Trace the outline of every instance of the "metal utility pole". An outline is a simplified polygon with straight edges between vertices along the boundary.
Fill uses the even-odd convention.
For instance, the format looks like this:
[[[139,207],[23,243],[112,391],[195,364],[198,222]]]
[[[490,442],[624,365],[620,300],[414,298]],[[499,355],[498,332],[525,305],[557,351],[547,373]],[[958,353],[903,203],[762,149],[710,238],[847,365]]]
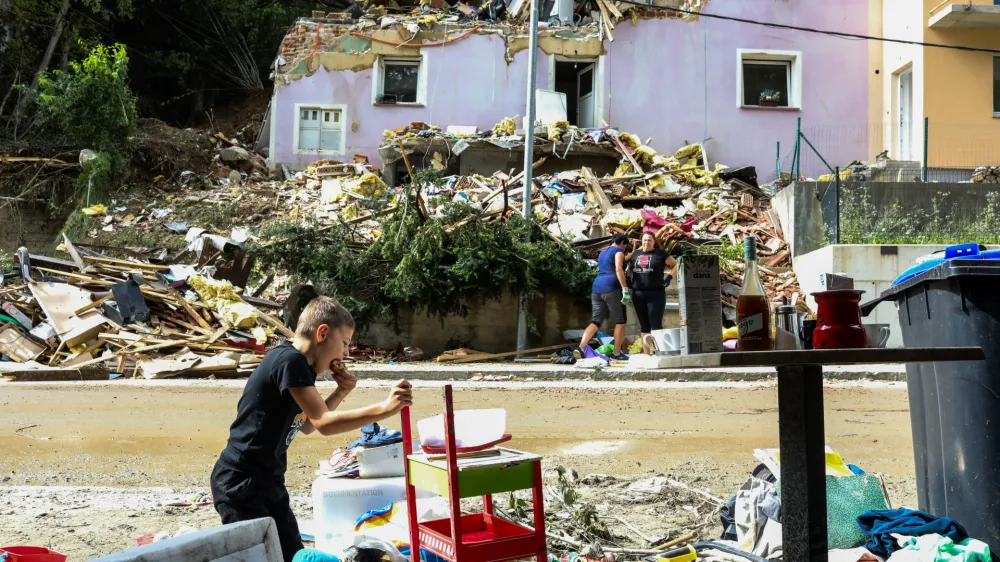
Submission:
[[[538,24],[540,1],[536,0],[531,0],[529,47],[528,51],[529,61],[527,87],[527,102],[525,136],[524,144],[523,215],[527,221],[532,219],[533,173],[533,148],[535,117],[535,99],[537,56]],[[527,313],[527,300],[523,295],[519,297],[518,318],[517,350],[523,350],[527,348],[527,340],[528,334],[526,317]]]

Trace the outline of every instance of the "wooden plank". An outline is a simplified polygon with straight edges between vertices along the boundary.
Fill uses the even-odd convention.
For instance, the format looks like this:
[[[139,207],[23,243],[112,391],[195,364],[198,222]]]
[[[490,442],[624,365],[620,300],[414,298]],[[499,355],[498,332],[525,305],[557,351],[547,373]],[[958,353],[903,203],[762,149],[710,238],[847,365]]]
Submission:
[[[610,0],[603,0],[607,8],[610,12],[614,16],[619,19],[623,19],[623,15],[617,7],[615,2],[613,2]]]
[[[66,245],[66,250],[70,255],[77,267],[81,273],[87,273],[94,270],[91,266],[87,266],[83,261],[80,255],[73,244],[65,233],[62,233],[65,247]]]
[[[558,345],[550,346],[496,354],[486,354],[466,356],[459,356],[455,359],[445,359],[445,361],[455,364],[474,362],[503,358],[547,351],[553,351],[574,346],[574,343],[566,343]]]
[[[178,291],[174,290],[173,292],[176,299],[182,306],[190,317],[192,317],[201,328],[211,334],[212,332],[212,328],[199,313],[193,309],[191,305]]]
[[[983,350],[978,347],[942,347],[940,348],[897,348],[881,349],[875,348],[857,349],[791,350],[748,352],[730,352],[668,357],[663,360],[663,369],[689,369],[727,367],[768,367],[814,365],[887,364],[964,361],[977,361],[986,359]]]
[[[112,293],[105,296],[95,300],[81,308],[73,312],[76,317],[87,311],[91,310],[100,306],[101,304],[114,298]]]
[[[626,159],[632,164],[636,171],[640,174],[645,174],[642,168],[621,141],[616,137],[612,137],[612,139],[617,146],[619,150]]]
[[[606,24],[609,28],[609,37],[610,35],[610,30],[614,30],[614,22],[609,15],[610,11],[606,3],[602,0],[595,0],[603,17]],[[610,39],[613,41],[613,38]]]
[[[588,189],[592,194],[601,209],[602,214],[606,214],[612,207],[610,199],[600,186],[592,171],[585,166],[582,170],[584,182],[586,183]]]
[[[607,14],[606,8],[598,1],[598,6],[600,10],[601,14],[601,23],[604,27],[607,35],[610,42],[614,42],[614,37],[612,32],[613,28],[613,24]]]
[[[131,267],[141,269],[149,270],[153,272],[160,271],[168,268],[168,266],[149,264],[145,264],[111,258],[106,258],[91,256],[85,256],[84,259],[91,262],[102,264],[104,264]]]
[[[86,381],[109,380],[109,372],[105,369],[91,367],[83,369],[79,368],[69,369],[63,368],[41,369],[35,369],[2,373],[2,377],[10,381],[23,382],[43,382],[66,381]]]
[[[257,309],[256,310],[259,318],[263,320],[288,338],[294,338],[295,334],[292,331],[279,321],[273,317]]]

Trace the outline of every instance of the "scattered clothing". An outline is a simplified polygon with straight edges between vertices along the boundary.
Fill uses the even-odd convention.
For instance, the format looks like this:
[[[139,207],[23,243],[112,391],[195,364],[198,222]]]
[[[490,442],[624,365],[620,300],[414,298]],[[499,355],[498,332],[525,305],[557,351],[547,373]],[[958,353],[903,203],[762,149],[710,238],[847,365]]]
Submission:
[[[735,504],[735,521],[738,547],[742,550],[767,559],[782,557],[782,529],[780,520],[772,519],[771,514],[780,517],[780,509],[775,510],[775,502],[780,507],[780,499],[778,499],[777,487],[773,484],[756,478],[749,478],[738,491]]]
[[[990,549],[986,543],[973,539],[969,539],[956,543],[950,538],[934,533],[918,537],[895,535],[898,541],[899,549],[889,558],[887,562],[990,562],[991,558]]]
[[[304,549],[297,552],[291,562],[340,562],[339,558],[333,555],[314,549]]]
[[[871,552],[882,558],[887,558],[899,548],[893,534],[918,537],[933,534],[941,535],[959,543],[970,537],[960,524],[950,518],[941,518],[922,512],[903,508],[894,510],[868,511],[858,517],[857,521],[863,533],[870,538],[864,546]]]
[[[734,496],[724,505],[720,508],[720,520],[722,525],[723,531],[720,536],[720,540],[731,541],[735,542],[737,539],[735,519],[735,513],[736,497]]]
[[[351,450],[338,449],[334,451],[329,460],[320,462],[320,466],[319,475],[331,478],[345,477],[350,478],[359,478],[359,463],[356,452]]]
[[[869,537],[858,527],[858,515],[875,510],[884,510],[891,506],[881,477],[877,475],[864,475],[834,476],[826,475],[826,488],[828,519],[828,547],[832,549],[851,549],[865,545]]]
[[[372,423],[360,429],[362,436],[356,439],[348,448],[352,450],[359,447],[370,448],[400,443],[404,440],[401,432],[397,430],[383,428],[377,423]]]
[[[831,549],[828,553],[828,562],[883,562],[865,548],[854,548],[852,549]]]
[[[617,288],[620,292],[621,287],[617,276],[616,259],[617,254],[624,254],[624,249],[617,246],[612,245],[601,252],[598,257],[598,273],[592,285],[592,293],[597,294],[609,293]]]
[[[551,363],[559,365],[570,365],[575,364],[576,360],[573,349],[563,349],[558,352],[558,355],[551,360]],[[582,359],[582,353],[581,356]]]

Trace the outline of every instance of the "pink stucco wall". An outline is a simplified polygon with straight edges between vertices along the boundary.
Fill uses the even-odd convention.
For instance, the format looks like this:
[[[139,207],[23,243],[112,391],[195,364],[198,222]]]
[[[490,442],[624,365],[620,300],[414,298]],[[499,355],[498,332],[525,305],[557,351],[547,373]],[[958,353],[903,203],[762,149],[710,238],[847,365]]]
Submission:
[[[604,119],[616,127],[653,140],[653,147],[668,153],[686,141],[709,139],[709,158],[732,166],[756,165],[762,182],[774,178],[775,143],[781,141],[786,170],[794,138],[796,117],[802,117],[804,127],[831,126],[862,122],[867,119],[867,42],[706,18],[693,22],[674,20],[640,20],[635,26],[625,20],[615,28],[615,42],[606,42]],[[473,35],[453,45],[429,49],[426,107],[378,106],[372,105],[372,70],[328,72],[321,69],[313,75],[279,87],[275,97],[274,162],[304,165],[318,157],[293,153],[293,125],[295,103],[347,104],[347,154],[362,153],[378,162],[377,148],[384,130],[420,120],[436,125],[475,125],[486,130],[504,117],[524,115],[528,51],[519,52],[509,66],[503,59],[504,43],[497,35]],[[802,110],[737,108],[737,48],[802,51]],[[766,21],[861,33],[867,32],[867,0],[711,0],[706,12]],[[853,138],[848,142],[823,143],[824,139],[813,139],[833,165],[865,156],[864,138]],[[548,88],[548,56],[540,53],[536,87]],[[819,174],[816,158],[808,157],[802,173]]]

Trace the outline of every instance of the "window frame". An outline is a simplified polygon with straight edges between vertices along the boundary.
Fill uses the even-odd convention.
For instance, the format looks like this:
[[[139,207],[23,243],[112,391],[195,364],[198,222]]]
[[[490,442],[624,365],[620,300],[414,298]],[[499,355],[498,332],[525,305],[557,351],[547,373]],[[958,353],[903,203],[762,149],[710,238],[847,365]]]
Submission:
[[[802,51],[746,49],[737,49],[737,60],[736,103],[738,108],[742,109],[759,110],[797,111],[802,109]],[[744,79],[744,63],[757,64],[764,64],[787,65],[787,73],[786,77],[787,91],[783,93],[787,100],[787,106],[775,106],[748,105],[744,103],[745,84]]]
[[[373,66],[372,93],[372,105],[390,107],[394,105],[409,107],[426,105],[428,65],[428,55],[427,50],[423,49],[418,56],[395,56],[381,55],[377,56]],[[418,66],[417,89],[416,102],[397,102],[393,104],[384,104],[378,103],[378,97],[384,93],[384,84],[386,64],[399,63]]]
[[[992,58],[993,68],[993,118],[1000,118],[1000,106],[997,102],[998,90],[1000,90],[1000,55],[996,54]]]
[[[343,104],[329,104],[299,103],[295,105],[293,133],[293,150],[295,154],[308,154],[341,156],[346,154],[346,138],[348,131],[346,124],[348,120],[347,105]],[[308,148],[302,148],[300,145],[301,123],[302,125],[301,114],[303,110],[315,110],[320,112],[331,111],[339,113],[340,146],[336,149]],[[323,130],[321,118],[319,131]],[[322,145],[322,132],[319,139]]]

